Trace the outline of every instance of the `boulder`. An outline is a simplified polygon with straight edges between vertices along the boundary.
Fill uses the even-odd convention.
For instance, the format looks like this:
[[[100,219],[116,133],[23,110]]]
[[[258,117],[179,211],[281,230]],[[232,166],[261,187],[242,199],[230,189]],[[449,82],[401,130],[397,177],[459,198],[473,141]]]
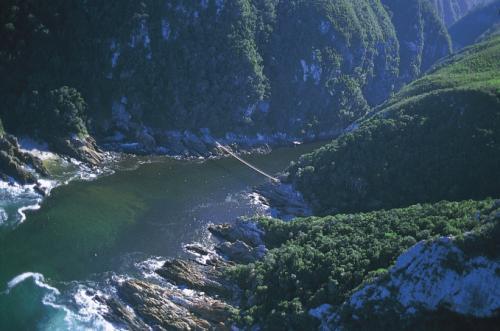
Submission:
[[[202,265],[194,261],[177,259],[168,259],[160,269],[156,270],[157,274],[158,274],[174,284],[180,286],[186,286],[193,289],[205,292],[208,294],[228,296],[232,292],[223,279],[221,273],[216,266]]]
[[[264,245],[260,245],[254,248],[239,240],[238,240],[233,243],[226,241],[215,247],[218,252],[228,258],[228,259],[238,263],[249,263],[254,262],[258,259],[263,257],[267,251],[266,247]]]
[[[256,222],[249,220],[245,220],[239,219],[233,224],[228,224],[210,225],[208,228],[211,233],[215,236],[222,239],[230,242],[241,241],[253,247],[256,247],[263,244],[263,239],[264,231],[260,229]]]

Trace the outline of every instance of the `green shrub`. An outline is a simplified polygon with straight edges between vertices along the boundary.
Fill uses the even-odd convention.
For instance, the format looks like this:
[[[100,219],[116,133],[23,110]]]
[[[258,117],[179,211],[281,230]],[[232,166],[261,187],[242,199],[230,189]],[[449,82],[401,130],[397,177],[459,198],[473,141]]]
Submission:
[[[426,237],[444,236],[469,232],[500,218],[499,204],[491,200],[483,201],[443,202],[433,204],[416,205],[401,209],[385,210],[367,213],[337,215],[320,218],[314,217],[285,222],[266,218],[257,220],[265,231],[265,242],[270,250],[262,260],[252,264],[235,266],[228,273],[244,291],[240,315],[235,319],[243,325],[248,321],[259,324],[265,330],[296,330],[311,329],[317,322],[307,315],[308,310],[325,303],[337,306],[343,303],[354,289],[365,282],[384,275],[399,255],[416,243],[416,238],[426,231]],[[489,235],[492,239],[485,244],[490,251],[498,247],[498,235],[496,230]],[[468,241],[470,245],[477,245],[480,241]]]

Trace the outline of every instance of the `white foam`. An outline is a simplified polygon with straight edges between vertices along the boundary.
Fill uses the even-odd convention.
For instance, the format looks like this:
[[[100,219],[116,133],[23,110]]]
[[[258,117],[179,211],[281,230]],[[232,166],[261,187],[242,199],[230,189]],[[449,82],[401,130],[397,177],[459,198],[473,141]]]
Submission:
[[[6,212],[3,208],[0,207],[0,225],[1,225],[6,221],[8,220],[8,216]]]
[[[43,143],[38,142],[28,137],[24,137],[19,140],[20,150],[22,152],[28,153],[42,160],[55,159],[60,157],[56,154],[51,152],[48,147],[48,144],[43,142]]]
[[[66,306],[57,302],[61,295],[61,291],[45,282],[43,274],[32,272],[25,272],[15,277],[7,283],[7,289],[4,293],[9,294],[12,289],[31,278],[36,286],[47,291],[42,298],[41,303],[60,312],[43,321],[38,327],[41,330],[82,330],[89,331],[94,330],[109,331],[120,330],[115,327],[109,322],[105,320],[103,316],[109,310],[105,304],[95,300],[95,295],[106,296],[100,291],[95,291],[83,285],[78,286],[72,300],[76,303],[78,311],[73,311]]]
[[[17,276],[10,280],[7,284],[7,290],[5,291],[7,294],[14,288],[26,280],[31,278],[38,287],[44,288],[50,291],[55,294],[59,294],[60,292],[56,288],[52,287],[44,282],[44,277],[43,275],[39,273],[30,272],[26,272]]]
[[[17,212],[20,217],[19,222],[19,224],[24,222],[26,219],[27,218],[25,212],[28,211],[35,211],[40,209],[41,207],[40,202],[41,204],[41,199],[39,199],[38,203],[34,204],[35,205],[30,205],[19,208]]]
[[[108,306],[100,301],[96,300],[96,296],[103,297],[109,297],[99,290],[95,290],[83,285],[79,285],[73,297],[75,302],[79,308],[78,314],[73,313],[69,314],[72,319],[77,321],[81,324],[89,326],[88,330],[101,330],[106,331],[119,330],[110,323],[104,319],[103,315],[109,312]]]
[[[38,183],[39,188],[43,190],[47,195],[50,194],[51,190],[56,187],[60,185],[60,182],[56,180],[44,179],[40,179],[39,178]]]
[[[138,268],[141,272],[142,276],[146,279],[164,280],[163,279],[163,278],[156,273],[156,270],[161,268],[165,262],[166,261],[164,258],[158,257],[153,257],[143,261],[134,264],[136,268]]]

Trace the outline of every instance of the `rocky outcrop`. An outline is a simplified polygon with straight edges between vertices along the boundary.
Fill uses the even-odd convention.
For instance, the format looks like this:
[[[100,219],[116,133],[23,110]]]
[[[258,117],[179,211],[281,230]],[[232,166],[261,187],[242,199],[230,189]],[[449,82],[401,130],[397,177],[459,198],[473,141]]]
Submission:
[[[262,257],[267,252],[261,238],[263,233],[253,221],[238,221],[232,225],[224,224],[210,227],[220,237],[230,238],[230,241],[223,240],[213,249],[197,243],[184,245],[185,250],[195,256],[196,260],[182,259],[169,259],[155,272],[169,283],[162,282],[158,283],[150,280],[126,279],[115,280],[117,291],[117,296],[106,297],[97,295],[94,299],[105,303],[108,308],[104,317],[114,324],[134,331],[147,329],[160,330],[231,330],[230,318],[235,314],[233,306],[237,304],[240,293],[238,287],[224,275],[225,270],[236,262],[250,262]]]
[[[40,160],[30,154],[20,151],[20,147],[17,140],[14,136],[7,134],[0,137],[0,176],[5,180],[10,177],[22,184],[33,184],[37,182],[36,172],[44,176],[48,176],[48,172]]]
[[[221,301],[205,296],[201,296],[193,294],[174,288],[164,287],[138,280],[127,280],[117,286],[119,295],[126,303],[132,307],[134,312],[146,323],[155,330],[230,330],[223,323],[229,318],[231,306]],[[124,324],[130,325],[131,320],[134,326],[141,326],[141,323],[136,321],[133,315],[122,313]],[[113,311],[123,312],[123,306],[115,301],[111,303],[114,307]]]
[[[312,215],[312,210],[304,199],[301,193],[294,189],[293,185],[281,183],[277,185],[273,183],[265,183],[255,188],[257,202],[272,210],[271,214],[274,217],[285,220],[289,220],[298,217],[306,217]]]
[[[396,325],[407,326],[425,320],[427,315],[440,309],[459,316],[468,316],[472,319],[489,319],[497,317],[500,310],[500,276],[498,272],[500,265],[500,259],[478,255],[473,256],[458,246],[452,238],[446,237],[433,241],[419,243],[400,256],[388,273],[372,283],[359,288],[339,310],[332,314],[325,314],[330,307],[324,307],[310,312],[323,319],[323,329],[358,329],[369,319],[375,329],[385,321],[392,320]]]
[[[249,263],[254,262],[259,259],[263,257],[267,251],[266,247],[264,245],[260,245],[257,247],[252,247],[248,245],[242,241],[238,240],[234,242],[224,242],[216,246],[217,252],[226,257],[230,260],[234,261],[238,263]]]
[[[55,138],[50,144],[54,151],[73,158],[86,163],[92,166],[97,166],[103,162],[105,158],[103,153],[98,146],[94,138],[88,135],[84,137],[81,137],[75,134],[71,136],[66,138]]]
[[[234,224],[227,224],[209,225],[208,230],[215,236],[226,241],[231,242],[241,241],[251,246],[255,247],[264,244],[262,237],[264,235],[264,231],[254,222],[249,220],[238,219]]]
[[[224,280],[220,268],[212,265],[202,265],[194,261],[175,259],[168,259],[160,269],[156,270],[157,273],[174,284],[180,286],[186,286],[193,289],[204,292],[210,295],[217,295],[228,296],[232,294],[229,286]]]

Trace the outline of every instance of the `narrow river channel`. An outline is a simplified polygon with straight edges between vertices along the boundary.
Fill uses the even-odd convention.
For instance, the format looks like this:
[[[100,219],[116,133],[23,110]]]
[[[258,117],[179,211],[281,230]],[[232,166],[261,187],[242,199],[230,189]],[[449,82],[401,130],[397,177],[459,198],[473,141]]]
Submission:
[[[182,244],[193,242],[205,243],[211,239],[205,228],[208,223],[231,222],[239,217],[256,215],[265,212],[249,198],[253,187],[268,180],[232,158],[202,161],[182,161],[164,157],[128,157],[119,162],[114,173],[91,181],[75,181],[55,189],[37,211],[29,212],[25,221],[16,227],[0,227],[0,330],[21,330],[114,329],[110,325],[99,318],[99,307],[94,307],[85,300],[85,290],[105,290],[105,279],[118,275],[145,277],[148,271],[145,265],[158,263],[161,257],[183,256]],[[321,144],[307,144],[295,147],[277,149],[266,155],[252,155],[244,158],[270,174],[281,171],[293,160]]]

